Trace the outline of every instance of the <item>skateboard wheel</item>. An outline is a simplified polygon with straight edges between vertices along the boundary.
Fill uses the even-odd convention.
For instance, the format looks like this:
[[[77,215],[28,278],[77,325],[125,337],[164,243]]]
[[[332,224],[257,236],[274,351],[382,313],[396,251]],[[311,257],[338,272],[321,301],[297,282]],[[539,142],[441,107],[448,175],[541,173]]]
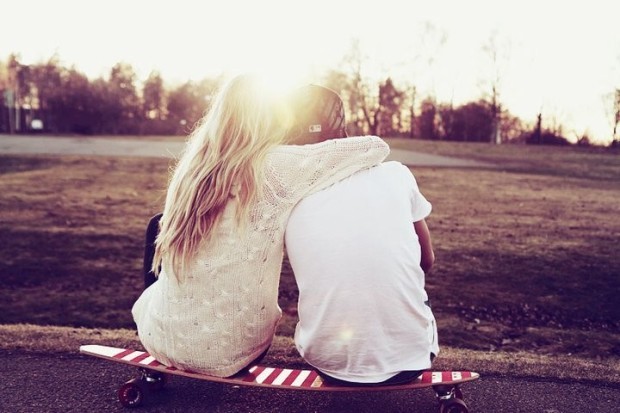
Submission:
[[[144,392],[140,384],[140,379],[132,379],[126,383],[121,386],[118,391],[118,397],[121,404],[125,407],[132,408],[137,407],[141,405],[144,399]]]
[[[441,403],[439,413],[469,413],[467,406],[463,400],[456,398],[454,398]]]

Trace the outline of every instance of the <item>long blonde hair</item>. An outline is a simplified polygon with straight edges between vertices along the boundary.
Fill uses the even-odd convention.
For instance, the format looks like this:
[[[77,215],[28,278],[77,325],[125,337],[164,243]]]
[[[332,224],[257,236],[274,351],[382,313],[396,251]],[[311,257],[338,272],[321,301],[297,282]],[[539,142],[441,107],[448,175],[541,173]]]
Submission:
[[[169,264],[180,282],[183,278],[183,272],[201,244],[209,239],[213,228],[231,197],[234,187],[238,188],[239,203],[236,212],[236,221],[242,228],[249,213],[249,209],[260,195],[263,165],[268,150],[283,141],[290,120],[285,106],[280,104],[261,87],[259,79],[254,76],[243,75],[234,78],[224,86],[214,100],[211,108],[189,137],[185,151],[173,171],[169,184],[159,234],[156,240],[152,270],[157,273],[162,262]]]

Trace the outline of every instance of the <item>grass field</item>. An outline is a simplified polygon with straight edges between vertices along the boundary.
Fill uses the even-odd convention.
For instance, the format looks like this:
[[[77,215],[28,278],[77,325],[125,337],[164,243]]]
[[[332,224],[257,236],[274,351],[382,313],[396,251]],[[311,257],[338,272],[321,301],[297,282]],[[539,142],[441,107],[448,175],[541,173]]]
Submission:
[[[440,342],[454,347],[498,351],[525,351],[549,354],[570,354],[594,358],[620,357],[620,312],[616,303],[620,287],[620,255],[617,251],[620,234],[620,154],[592,149],[429,142],[391,139],[391,146],[496,163],[499,167],[483,169],[412,168],[422,190],[435,207],[429,221],[438,260],[426,282],[440,330]],[[25,323],[94,327],[133,327],[129,310],[141,290],[141,262],[144,227],[149,217],[161,209],[170,161],[132,158],[24,156],[0,156],[0,295],[0,324]],[[279,333],[290,337],[295,323],[297,293],[291,269],[285,261],[282,274],[280,303],[286,314]]]

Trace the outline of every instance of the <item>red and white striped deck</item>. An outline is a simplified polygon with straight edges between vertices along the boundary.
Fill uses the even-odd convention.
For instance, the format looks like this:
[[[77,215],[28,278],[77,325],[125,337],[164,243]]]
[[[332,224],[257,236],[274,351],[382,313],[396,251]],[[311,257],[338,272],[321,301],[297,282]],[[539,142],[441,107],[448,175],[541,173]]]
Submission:
[[[252,366],[247,373],[228,378],[222,378],[166,366],[160,363],[146,352],[96,345],[85,345],[80,347],[80,353],[131,365],[148,368],[167,373],[206,380],[240,385],[277,387],[289,389],[312,390],[384,390],[389,388],[398,389],[414,388],[445,384],[454,384],[479,379],[478,373],[466,371],[431,371],[425,372],[413,382],[402,385],[367,387],[343,386],[335,385],[324,382],[321,377],[315,370],[297,369],[292,369],[264,366]]]

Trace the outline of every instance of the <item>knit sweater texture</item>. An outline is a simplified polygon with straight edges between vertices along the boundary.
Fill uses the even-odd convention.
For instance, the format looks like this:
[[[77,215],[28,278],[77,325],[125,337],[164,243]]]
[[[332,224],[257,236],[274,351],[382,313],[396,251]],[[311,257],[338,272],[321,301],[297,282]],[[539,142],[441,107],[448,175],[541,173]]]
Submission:
[[[233,375],[265,351],[271,344],[281,313],[278,303],[278,288],[283,257],[284,234],[288,218],[295,205],[304,197],[327,187],[362,169],[366,169],[383,161],[389,153],[389,146],[378,137],[364,136],[332,140],[310,145],[280,145],[271,150],[266,159],[262,197],[250,209],[249,223],[244,230],[238,228],[234,217],[239,200],[234,193],[213,230],[213,237],[202,245],[179,282],[165,259],[158,280],[141,294],[132,309],[141,342],[149,353],[165,365],[222,377]]]

